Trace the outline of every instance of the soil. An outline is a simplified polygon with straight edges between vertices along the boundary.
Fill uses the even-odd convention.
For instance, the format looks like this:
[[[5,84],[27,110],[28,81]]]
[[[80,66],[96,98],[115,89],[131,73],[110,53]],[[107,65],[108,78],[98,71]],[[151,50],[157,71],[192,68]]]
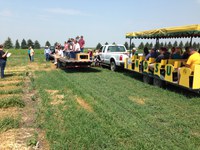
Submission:
[[[22,94],[8,94],[0,95],[0,99],[5,98],[13,97],[14,96],[18,96],[22,98],[22,99],[25,103],[25,107],[23,108],[19,108],[15,107],[11,108],[0,108],[0,120],[6,117],[11,117],[15,118],[20,117],[21,119],[19,128],[15,129],[10,129],[4,132],[0,131],[0,150],[9,150],[17,149],[21,150],[37,149],[46,150],[50,149],[49,144],[45,137],[45,131],[41,130],[42,129],[37,128],[36,117],[37,106],[40,100],[37,97],[37,91],[35,90],[30,89],[30,77],[34,75],[34,71],[37,70],[46,70],[45,66],[40,66],[36,63],[31,63],[24,67],[13,67],[9,66],[9,69],[5,71],[7,75],[5,79],[1,80],[0,81],[1,86],[2,84],[1,90],[9,90],[22,87],[20,88],[24,89]],[[33,138],[37,141],[36,145],[28,145],[28,141]],[[24,84],[20,86],[15,86],[16,83],[21,83],[19,82],[23,82]],[[28,75],[23,78],[23,77],[18,74],[19,72],[22,74]],[[32,97],[33,96],[35,96],[36,98],[33,102]],[[28,74],[27,72],[28,69]]]

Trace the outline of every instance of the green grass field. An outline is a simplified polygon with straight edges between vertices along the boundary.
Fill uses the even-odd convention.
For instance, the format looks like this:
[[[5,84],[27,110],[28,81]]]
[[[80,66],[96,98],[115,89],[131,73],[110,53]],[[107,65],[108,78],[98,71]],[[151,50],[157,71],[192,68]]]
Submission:
[[[51,149],[107,149],[111,150],[124,149],[178,149],[182,150],[195,149],[200,149],[200,98],[188,92],[187,94],[192,96],[185,96],[186,91],[169,86],[167,90],[145,84],[141,81],[142,76],[127,71],[111,72],[110,70],[101,68],[85,68],[83,69],[49,69],[48,71],[40,69],[34,70],[27,70],[24,72],[34,71],[34,75],[31,79],[32,88],[38,92],[37,99],[39,99],[37,111],[37,126],[46,132],[46,137],[49,142]],[[19,66],[27,65],[28,61],[28,57],[25,50],[9,51],[14,54],[8,60],[7,68],[14,65]],[[42,50],[36,50],[35,61],[38,66],[43,65],[50,68],[52,62],[45,62]]]

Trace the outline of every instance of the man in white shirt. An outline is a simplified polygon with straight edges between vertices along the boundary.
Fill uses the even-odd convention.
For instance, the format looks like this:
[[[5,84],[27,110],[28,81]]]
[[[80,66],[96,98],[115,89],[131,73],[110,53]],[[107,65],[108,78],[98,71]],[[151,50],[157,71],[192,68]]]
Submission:
[[[76,59],[74,58],[76,58],[76,54],[79,53],[80,53],[80,46],[78,42],[76,41],[78,40],[74,40],[73,51],[70,52],[70,58]]]

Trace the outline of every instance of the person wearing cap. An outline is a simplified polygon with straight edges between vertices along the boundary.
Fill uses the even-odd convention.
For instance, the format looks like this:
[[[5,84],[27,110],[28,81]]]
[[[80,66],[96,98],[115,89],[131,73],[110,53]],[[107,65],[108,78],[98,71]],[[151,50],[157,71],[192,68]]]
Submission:
[[[132,57],[134,55],[138,55],[137,49],[135,48],[133,48],[131,52],[130,57]]]
[[[48,46],[45,46],[44,53],[46,60],[47,61],[49,61],[50,54],[50,50]]]
[[[4,52],[3,49],[3,45],[0,45],[0,62],[1,74],[1,78],[4,78],[4,71],[6,66],[7,56],[8,52]]]

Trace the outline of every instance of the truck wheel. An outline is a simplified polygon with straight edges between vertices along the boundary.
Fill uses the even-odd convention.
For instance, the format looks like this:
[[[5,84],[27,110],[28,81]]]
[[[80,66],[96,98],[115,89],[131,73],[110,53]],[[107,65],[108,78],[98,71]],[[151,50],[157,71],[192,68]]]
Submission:
[[[116,71],[117,69],[117,67],[115,61],[111,61],[110,67],[111,71]]]

